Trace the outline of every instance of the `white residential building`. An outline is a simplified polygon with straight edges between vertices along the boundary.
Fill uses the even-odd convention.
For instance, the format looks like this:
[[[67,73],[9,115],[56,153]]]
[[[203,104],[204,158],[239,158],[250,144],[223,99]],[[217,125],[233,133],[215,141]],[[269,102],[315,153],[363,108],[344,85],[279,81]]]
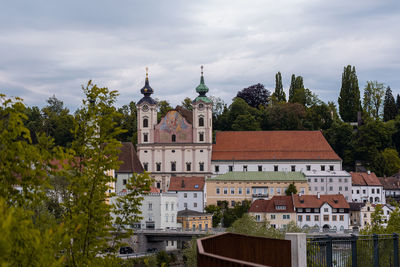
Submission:
[[[333,195],[305,195],[297,194],[293,196],[293,202],[297,216],[296,220],[299,227],[307,229],[313,228],[312,229],[320,231],[337,231],[342,232],[347,229],[349,229],[349,211],[350,207],[343,195],[339,194]]]
[[[344,171],[332,171],[326,170],[324,171],[312,169],[314,170],[303,172],[308,180],[310,194],[340,194],[344,195],[345,199],[348,201],[352,201],[352,191],[351,176],[348,172]]]
[[[369,171],[367,172],[351,172],[352,180],[352,202],[369,202],[372,204],[385,204],[386,200],[382,184],[374,173]]]
[[[171,177],[168,192],[177,193],[178,197],[178,211],[184,210],[188,209],[193,211],[204,212],[205,205],[206,201],[205,193],[206,191],[205,186],[206,186],[204,177]]]
[[[320,131],[238,131],[216,132],[216,142],[212,148],[212,157],[211,161],[213,176],[215,176],[229,172],[250,171],[266,171],[305,172],[314,170],[331,171],[342,171],[342,161],[338,155],[332,149]]]

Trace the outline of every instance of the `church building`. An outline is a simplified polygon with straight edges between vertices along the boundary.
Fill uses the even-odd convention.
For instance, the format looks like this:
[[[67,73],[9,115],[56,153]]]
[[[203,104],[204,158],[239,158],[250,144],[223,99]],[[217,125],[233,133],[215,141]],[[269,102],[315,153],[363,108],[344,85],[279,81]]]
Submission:
[[[157,103],[151,96],[154,92],[153,88],[150,86],[147,68],[146,73],[145,85],[140,91],[145,96],[137,102],[137,131],[138,135],[137,152],[144,169],[155,179],[155,186],[162,190],[167,190],[169,185],[170,178],[175,176],[194,177],[211,175],[212,131],[212,102],[206,95],[209,90],[204,81],[203,70],[202,66],[200,82],[196,89],[198,95],[192,103],[192,111],[179,107],[170,111],[162,118],[160,122],[157,121]]]

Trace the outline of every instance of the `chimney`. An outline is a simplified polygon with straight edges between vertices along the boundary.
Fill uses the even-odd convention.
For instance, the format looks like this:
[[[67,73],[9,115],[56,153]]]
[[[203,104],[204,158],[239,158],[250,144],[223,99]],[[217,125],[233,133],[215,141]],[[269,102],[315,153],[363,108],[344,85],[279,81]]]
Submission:
[[[369,176],[371,174],[370,170],[368,170],[367,173]]]
[[[320,192],[317,193],[317,198],[320,199]]]

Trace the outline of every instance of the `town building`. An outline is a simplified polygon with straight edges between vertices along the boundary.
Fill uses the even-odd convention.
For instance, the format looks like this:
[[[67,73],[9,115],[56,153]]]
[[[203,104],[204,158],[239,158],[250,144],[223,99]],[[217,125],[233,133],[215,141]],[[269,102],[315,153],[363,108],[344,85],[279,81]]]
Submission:
[[[114,170],[115,184],[115,192],[118,193],[126,190],[126,185],[130,177],[132,177],[133,173],[143,173],[143,168],[136,153],[134,146],[131,142],[122,142],[122,147],[121,145],[120,152],[118,156],[118,160],[122,162],[118,170]]]
[[[196,89],[198,95],[192,103],[192,111],[181,108],[169,111],[158,123],[157,118],[157,103],[151,96],[154,92],[149,83],[148,74],[146,72],[145,86],[140,90],[144,97],[137,102],[137,130],[138,138],[137,149],[139,158],[145,170],[151,173],[151,175],[155,180],[155,186],[163,190],[167,190],[169,185],[170,178],[174,176],[205,176],[211,174],[211,165],[210,161],[212,148],[212,102],[206,95],[209,89],[205,84],[202,70],[200,82]]]
[[[383,191],[383,187],[377,176],[372,172],[368,171],[366,172],[351,172],[352,182],[352,202],[369,202],[372,204],[385,204],[386,202],[385,195]]]
[[[175,229],[179,227],[177,220],[177,206],[178,198],[176,193],[163,192],[161,193],[159,189],[152,187],[150,192],[144,195],[143,196],[143,200],[140,207],[141,214],[139,216],[143,218],[139,222],[134,224],[132,227],[136,229],[158,230],[159,229]],[[124,195],[127,192],[120,192],[114,197],[110,201],[112,204],[116,202],[117,197]]]
[[[298,226],[305,229],[312,229],[315,231],[338,231],[342,232],[345,230],[349,229],[349,214],[350,206],[342,194],[328,195],[309,195],[295,194],[293,197],[293,202],[297,215],[296,221]]]
[[[372,222],[372,215],[375,211],[376,207],[379,205],[382,207],[382,226],[386,227],[391,214],[395,208],[387,204],[371,204],[370,202],[352,202],[354,203],[349,203],[350,207],[350,227],[353,229],[363,229],[366,227],[371,226]]]
[[[204,211],[206,199],[204,194],[205,190],[205,177],[171,177],[168,192],[177,193],[178,199],[178,211],[185,210],[187,209],[199,212],[203,212]]]
[[[226,131],[226,132],[216,132],[216,142],[212,148],[212,171],[214,176],[224,174],[228,172],[264,171],[271,172],[303,172],[315,170],[328,171],[342,171],[342,161],[338,155],[332,149],[320,131]]]
[[[396,177],[394,176],[392,177],[378,177],[379,180],[383,187],[385,197],[387,201],[388,202],[389,202],[388,198],[397,202],[400,202],[400,177]]]
[[[259,171],[249,171],[245,172],[241,172],[230,172],[211,178],[206,179],[206,197],[207,205],[216,205],[223,201],[227,201],[230,206],[234,206],[236,202],[241,202],[245,200],[253,201],[257,199],[269,199],[276,195],[285,195],[285,191],[292,182],[298,191],[304,194],[309,194],[307,180],[303,174],[299,172],[267,171],[257,172]]]
[[[183,230],[191,230],[196,231],[194,230],[206,231],[211,228],[212,228],[212,214],[186,209],[184,210],[178,211],[177,217],[178,219],[178,223],[180,223]]]
[[[291,222],[296,223],[296,213],[293,204],[292,196],[273,196],[270,200],[260,199],[255,200],[251,205],[249,210],[249,214],[254,217],[257,222],[269,222],[272,227],[279,229],[283,229]]]
[[[347,201],[351,201],[352,197],[352,191],[351,193],[352,186],[351,182],[352,182],[351,176],[348,172],[341,170],[332,171],[328,170],[323,171],[314,169],[310,171],[303,171],[308,181],[310,194],[342,194]]]

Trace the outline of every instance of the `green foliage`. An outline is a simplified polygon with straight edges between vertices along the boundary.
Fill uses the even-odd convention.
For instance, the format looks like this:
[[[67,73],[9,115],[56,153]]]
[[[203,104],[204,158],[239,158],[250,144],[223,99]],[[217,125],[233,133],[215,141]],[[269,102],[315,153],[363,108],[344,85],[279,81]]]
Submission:
[[[399,172],[400,170],[400,158],[398,152],[394,149],[390,148],[386,148],[384,151],[380,152],[380,154],[377,159],[377,160],[374,164],[376,169],[378,170],[377,172],[379,176],[391,176]]]
[[[277,103],[286,102],[286,96],[284,90],[283,92],[282,77],[280,72],[278,72],[275,76],[275,90],[271,97],[272,101],[274,104]]]
[[[297,130],[304,129],[303,122],[306,116],[306,112],[304,106],[298,103],[281,103],[275,105],[269,106],[266,110],[266,121],[267,126],[264,127],[264,129],[277,130]]]
[[[181,106],[188,110],[193,110],[192,104],[192,100],[188,97],[187,97],[182,101],[181,105],[183,105]]]
[[[254,217],[248,214],[244,214],[242,217],[234,222],[231,227],[228,228],[227,231],[233,233],[243,234],[255,236],[259,236],[271,238],[284,239],[284,233],[272,227],[268,221],[264,223],[259,223],[255,221]]]
[[[292,196],[290,195],[295,194],[297,193],[297,189],[294,183],[295,182],[291,183],[285,191],[285,194],[288,196]]]
[[[209,213],[213,214],[212,221],[212,227],[214,228],[218,227],[221,222],[221,221],[223,217],[223,212],[221,208],[221,207],[214,205],[209,205],[205,207],[205,211],[208,213]]]
[[[368,115],[373,117],[375,119],[379,119],[381,116],[381,109],[383,97],[385,93],[384,86],[383,84],[376,81],[368,81],[366,86],[364,90],[363,107],[365,111]]]
[[[87,98],[83,100],[83,106],[76,114],[74,132],[74,138],[68,158],[68,163],[63,166],[63,174],[67,180],[67,189],[69,197],[65,199],[62,205],[65,210],[63,217],[65,230],[71,241],[65,252],[67,265],[77,266],[97,264],[99,260],[96,256],[106,248],[111,226],[110,206],[106,202],[108,198],[107,191],[113,178],[107,171],[117,169],[120,163],[118,158],[120,143],[115,139],[121,132],[120,128],[116,126],[114,119],[118,114],[113,106],[118,92],[98,87],[90,82],[82,89]]]
[[[353,145],[353,128],[349,124],[338,121],[334,121],[329,129],[322,131],[325,137],[334,150],[343,160],[343,166],[354,166]]]
[[[388,86],[385,93],[384,103],[383,114],[384,121],[387,121],[395,119],[397,112],[396,103],[394,98],[390,87]]]
[[[306,114],[307,112],[305,123],[304,123],[308,129],[313,130],[318,130],[322,129],[323,130],[328,129],[332,126],[333,120],[330,107],[324,103],[323,103],[319,105],[313,105],[309,108],[308,108]]]
[[[157,106],[158,112],[157,116],[158,118],[158,122],[160,122],[163,117],[171,110],[173,109],[168,101],[164,100],[161,100],[157,102]]]
[[[197,265],[197,238],[193,237],[192,238],[185,248],[183,252],[184,257],[185,261],[185,266],[192,267],[196,267]]]
[[[348,122],[353,122],[357,121],[357,115],[358,111],[361,111],[360,93],[358,83],[358,79],[356,73],[355,67],[349,66],[345,67],[342,76],[342,84],[339,99],[338,97],[339,111],[340,115],[343,121]]]
[[[117,126],[124,130],[123,132],[122,132],[116,137],[119,141],[124,142],[131,142],[135,144],[136,144],[137,140],[136,136],[137,128],[137,109],[136,105],[132,100],[128,105],[124,105],[120,108],[118,110],[119,115],[115,117],[114,120],[115,121]]]

